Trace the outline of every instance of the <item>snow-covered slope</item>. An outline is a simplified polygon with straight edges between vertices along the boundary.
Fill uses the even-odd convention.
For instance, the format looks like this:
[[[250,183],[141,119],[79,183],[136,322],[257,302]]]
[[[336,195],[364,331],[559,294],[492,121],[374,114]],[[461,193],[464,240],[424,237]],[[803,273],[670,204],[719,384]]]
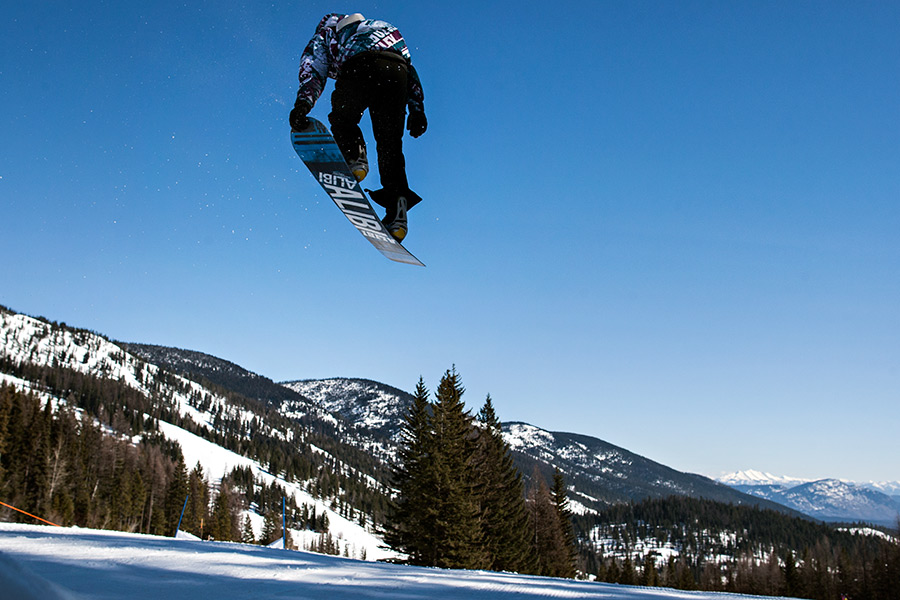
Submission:
[[[223,397],[190,380],[173,375],[160,379],[160,368],[127,352],[121,347],[98,334],[84,330],[78,330],[0,309],[0,357],[18,365],[24,364],[41,367],[69,369],[78,373],[118,381],[148,397],[153,395],[179,414],[194,421],[200,426],[209,427],[214,413],[223,412],[239,419],[251,419],[252,415],[243,415]],[[208,407],[201,412],[194,407],[203,403]],[[40,392],[35,386],[30,386],[33,391]]]
[[[0,358],[18,366],[31,366],[69,369],[87,375],[116,380],[167,407],[174,413],[197,425],[196,432],[213,434],[215,419],[227,415],[236,421],[249,424],[275,438],[292,440],[296,430],[279,430],[266,426],[259,414],[233,404],[223,395],[185,377],[163,372],[159,367],[127,351],[121,346],[93,332],[78,330],[8,311],[0,307]],[[277,483],[299,504],[305,504],[328,516],[330,534],[341,552],[351,556],[365,556],[369,561],[395,557],[396,553],[384,550],[382,540],[364,527],[341,516],[330,504],[310,495],[302,482],[290,482],[270,472],[256,461],[226,449],[161,418],[158,424],[160,432],[168,439],[179,443],[188,469],[199,463],[214,484],[234,467],[248,467],[256,477],[268,484]],[[21,390],[35,393],[45,401],[60,402],[34,382],[6,373],[0,373],[0,383],[9,384]],[[292,540],[302,547],[319,534],[309,531],[292,530]],[[250,513],[257,537],[262,532],[262,517]],[[203,363],[219,369],[219,364],[211,358]],[[370,481],[371,487],[378,487],[378,482]],[[314,452],[325,453],[323,449],[313,448]],[[347,468],[335,459],[340,468]]]
[[[68,368],[80,373],[106,377],[120,381],[136,389],[145,390],[140,380],[143,369],[147,366],[149,374],[155,374],[157,369],[143,363],[100,335],[84,330],[75,330],[16,313],[9,312],[0,308],[0,356],[18,364],[27,363],[40,366]]]
[[[59,595],[35,596],[55,600],[72,597],[99,600],[127,599],[132,600],[223,600],[257,598],[352,600],[378,599],[433,600],[536,600],[544,598],[565,598],[585,600],[746,600],[752,597],[719,593],[684,592],[661,588],[645,588],[490,572],[442,570],[358,561],[330,556],[229,543],[192,541],[115,532],[0,524],[0,551],[5,558],[0,564],[0,590],[8,591],[22,582],[38,590],[54,589]]]
[[[352,427],[396,443],[396,436],[406,411],[412,401],[412,396],[407,392],[373,381],[362,379],[334,378],[321,380],[305,380],[286,382],[282,385],[300,394],[325,410],[341,415]],[[394,449],[386,449],[390,455]]]
[[[169,439],[180,443],[186,464],[191,465],[199,463],[213,480],[219,480],[234,467],[249,467],[254,475],[269,485],[276,483],[286,490],[288,496],[293,497],[297,503],[313,507],[319,513],[327,513],[329,520],[329,532],[338,546],[342,555],[354,557],[364,557],[368,560],[379,560],[397,558],[399,554],[384,548],[383,540],[358,523],[345,518],[333,510],[329,504],[311,495],[300,482],[289,482],[266,471],[257,462],[221,447],[180,428],[161,422],[160,430]],[[313,531],[290,529],[291,539],[300,547],[307,547],[317,539],[318,534]],[[251,515],[257,537],[261,534],[263,517]]]

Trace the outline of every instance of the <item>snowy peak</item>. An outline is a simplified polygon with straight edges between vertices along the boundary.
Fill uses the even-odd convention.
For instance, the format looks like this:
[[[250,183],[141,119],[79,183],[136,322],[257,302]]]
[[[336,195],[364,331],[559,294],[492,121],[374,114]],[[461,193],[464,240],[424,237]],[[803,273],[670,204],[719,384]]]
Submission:
[[[300,394],[325,410],[339,415],[357,427],[381,434],[392,438],[402,423],[405,413],[412,401],[412,397],[409,393],[374,381],[358,379],[333,378],[320,380],[305,380],[285,382],[283,386]]]
[[[878,482],[871,481],[863,483],[857,483],[863,487],[889,495],[900,501],[900,481],[886,481]]]
[[[881,490],[897,490],[890,482],[881,483],[881,489],[869,484],[861,484],[835,479],[807,480],[791,477],[782,477],[759,471],[747,470],[720,476],[719,481],[745,493],[776,502],[810,516],[827,521],[864,521],[887,525],[894,525],[900,513],[900,501]]]
[[[808,482],[813,480],[782,476],[777,476],[770,473],[750,469],[723,475],[716,479],[721,483],[732,486],[747,485],[790,486]]]

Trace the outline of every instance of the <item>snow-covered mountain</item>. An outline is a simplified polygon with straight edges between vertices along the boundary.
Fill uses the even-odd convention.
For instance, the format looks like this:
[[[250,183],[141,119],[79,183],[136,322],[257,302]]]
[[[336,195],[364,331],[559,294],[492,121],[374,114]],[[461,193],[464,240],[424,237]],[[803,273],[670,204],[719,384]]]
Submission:
[[[261,483],[280,485],[296,502],[328,516],[329,532],[342,553],[351,556],[365,556],[371,560],[396,556],[382,548],[383,542],[374,532],[375,524],[349,519],[336,510],[334,501],[314,494],[315,482],[289,481],[260,461],[225,448],[212,441],[221,438],[220,423],[227,420],[235,428],[274,440],[293,442],[296,452],[316,455],[335,472],[367,482],[370,488],[383,491],[384,483],[371,476],[384,475],[374,468],[358,473],[369,458],[353,462],[353,452],[362,453],[338,441],[339,435],[322,435],[341,431],[339,420],[293,392],[269,382],[277,393],[268,402],[236,394],[214,382],[202,382],[186,377],[194,367],[210,375],[250,381],[254,389],[264,389],[266,380],[219,359],[198,353],[153,347],[142,348],[114,342],[96,333],[16,313],[0,307],[0,382],[37,395],[56,404],[67,401],[41,383],[47,370],[66,370],[97,378],[114,380],[140,393],[158,417],[158,432],[170,441],[179,443],[186,465],[200,464],[214,483],[235,467],[247,468]],[[271,406],[290,402],[295,414],[293,420],[268,410]],[[302,546],[316,532],[292,530],[292,538]],[[167,370],[144,359],[154,353],[159,361],[177,362],[177,366]],[[262,516],[248,511],[256,535],[260,535],[263,524]],[[316,445],[315,431],[319,439],[334,441]],[[142,356],[127,350],[141,350]]]
[[[749,470],[739,471],[723,475],[717,478],[717,481],[730,486],[773,486],[788,487],[810,482],[814,480],[782,476],[777,476],[770,473],[751,469]]]
[[[68,402],[65,390],[46,382],[76,373],[126,386],[147,400],[137,412],[153,424],[148,434],[177,442],[188,467],[200,463],[213,485],[236,466],[251,473],[259,485],[278,486],[298,503],[328,517],[328,531],[343,554],[371,559],[391,558],[378,535],[390,484],[389,473],[403,416],[413,397],[406,392],[374,381],[338,378],[280,384],[219,358],[193,351],[112,341],[100,334],[18,314],[0,307],[0,383],[10,383],[55,404]],[[762,506],[797,515],[793,510],[698,475],[680,472],[593,437],[563,432],[551,432],[531,424],[503,423],[504,434],[520,470],[527,479],[537,470],[548,479],[554,467],[564,472],[573,509],[584,520],[597,520],[597,511],[618,503],[677,495],[735,504]],[[278,455],[302,458],[314,467],[307,476],[288,477],[283,462],[272,458]],[[291,537],[303,547],[324,532],[291,529]],[[240,519],[249,517],[258,536],[264,519],[250,505]]]
[[[745,495],[703,476],[680,472],[591,436],[560,432],[550,432],[526,423],[503,423],[503,430],[521,472],[529,478],[536,466],[548,478],[555,466],[562,471],[570,486],[574,511],[591,512],[610,503],[680,494],[740,504],[753,504],[784,510],[778,505]],[[396,442],[404,414],[412,400],[411,395],[398,389],[368,380],[335,378],[324,380],[285,382],[285,386],[346,419],[361,432]]]
[[[879,482],[871,481],[866,482],[857,482],[857,485],[869,489],[883,493],[892,497],[896,500],[900,501],[900,481],[883,481]]]
[[[371,380],[347,378],[331,378],[322,380],[301,380],[282,383],[284,387],[297,393],[325,411],[338,415],[346,422],[358,443],[364,445],[366,449],[387,460],[393,460],[399,440],[400,427],[406,411],[412,402],[412,395],[399,389]]]
[[[891,526],[895,525],[900,517],[900,501],[881,490],[894,491],[899,484],[892,482],[862,484],[835,479],[808,480],[791,477],[777,476],[756,470],[746,470],[721,476],[718,480],[742,492],[778,503],[815,518],[828,521],[862,521]]]
[[[0,313],[0,357],[12,363],[64,368],[100,377],[109,377],[156,398],[174,412],[194,422],[213,437],[215,421],[225,416],[257,430],[263,426],[275,438],[286,439],[304,434],[289,430],[292,423],[322,433],[344,448],[354,448],[362,455],[382,461],[381,472],[367,472],[379,486],[385,485],[386,462],[392,460],[403,415],[412,399],[411,394],[373,381],[339,378],[317,381],[295,381],[280,385],[227,361],[198,352],[149,345],[117,343],[95,333],[37,319],[3,309]],[[549,432],[524,423],[506,423],[503,428],[522,471],[528,478],[536,467],[548,475],[554,466],[561,469],[569,482],[578,510],[591,511],[614,502],[681,494],[737,503],[760,503],[765,506],[774,506],[698,475],[682,473],[593,437],[561,432]],[[363,467],[364,460],[348,463],[346,458],[337,460],[347,472],[377,469],[376,462]],[[276,423],[266,413],[272,409],[289,420]],[[245,402],[238,406],[229,395],[236,391]],[[32,389],[27,382],[19,380],[20,386]]]

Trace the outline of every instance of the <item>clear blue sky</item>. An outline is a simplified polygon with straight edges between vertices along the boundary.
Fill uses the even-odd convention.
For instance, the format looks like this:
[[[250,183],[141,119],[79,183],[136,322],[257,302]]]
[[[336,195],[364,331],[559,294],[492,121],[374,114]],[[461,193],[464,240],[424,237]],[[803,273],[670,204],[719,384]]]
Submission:
[[[679,469],[711,475],[749,467],[797,476],[900,480],[900,3],[894,2],[356,2],[81,2],[9,3],[0,28],[0,304],[123,339],[211,352],[276,380],[346,376],[373,378],[410,391],[421,374],[433,390],[443,372],[455,364],[476,410],[490,392],[501,418],[596,436]],[[411,186],[426,199],[412,214],[407,246],[429,266],[423,269],[388,262],[357,233],[310,177],[290,147],[287,115],[296,93],[299,55],[324,13],[356,11],[397,24],[407,39],[426,92],[429,132],[405,143]],[[331,86],[311,114],[325,120]]]

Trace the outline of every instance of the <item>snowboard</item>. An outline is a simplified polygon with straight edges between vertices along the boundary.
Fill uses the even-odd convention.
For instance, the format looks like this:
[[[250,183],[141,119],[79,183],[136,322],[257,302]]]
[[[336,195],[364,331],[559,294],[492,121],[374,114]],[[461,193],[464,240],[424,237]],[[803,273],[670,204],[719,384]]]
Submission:
[[[346,217],[367,240],[385,256],[391,260],[402,263],[423,266],[425,265],[403,247],[388,231],[373,208],[368,197],[352,174],[341,152],[326,126],[314,118],[309,118],[309,125],[304,131],[291,131],[291,139],[295,151],[324,190]]]

